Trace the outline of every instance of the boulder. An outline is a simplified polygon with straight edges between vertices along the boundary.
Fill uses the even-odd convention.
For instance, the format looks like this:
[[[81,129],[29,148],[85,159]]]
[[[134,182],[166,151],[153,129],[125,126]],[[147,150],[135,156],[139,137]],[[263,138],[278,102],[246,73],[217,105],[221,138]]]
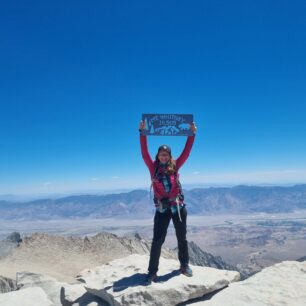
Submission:
[[[190,265],[194,273],[193,277],[188,277],[179,273],[179,263],[177,260],[160,258],[160,262],[157,282],[150,285],[146,286],[144,282],[150,256],[146,255],[133,254],[124,258],[114,260],[106,264],[94,268],[81,271],[77,276],[78,280],[84,283],[84,287],[88,292],[101,298],[112,306],[125,305],[137,305],[156,306],[160,305],[165,306],[172,306],[185,301],[202,296],[225,287],[232,282],[238,281],[240,277],[239,273],[235,271],[220,270],[213,268],[196,266]]]
[[[19,246],[22,241],[21,237],[19,232],[12,232],[11,234],[6,237],[6,239],[2,240],[0,240],[0,259],[4,258],[13,253],[18,246]]]
[[[99,306],[109,306],[108,303],[107,303],[97,296],[91,294],[85,289],[84,284],[68,284],[63,287],[62,286],[61,294],[61,298],[63,305],[69,305],[78,306],[82,305]]]
[[[12,279],[6,277],[0,276],[0,293],[4,293],[12,291],[17,289],[16,281]]]
[[[73,284],[66,283],[57,281],[56,279],[50,276],[41,274],[26,272],[18,272],[16,276],[17,280],[17,285],[21,290],[25,290],[25,288],[40,287],[45,293],[52,302],[54,306],[86,305],[97,306],[104,306],[107,304],[98,297],[87,292],[85,289],[83,284],[77,282]]]
[[[19,232],[13,232],[7,236],[6,239],[8,241],[13,242],[11,243],[16,243],[18,246],[22,241],[21,236]]]
[[[80,297],[87,293],[86,289],[85,289],[83,284],[65,284],[67,285],[63,286],[62,293],[64,296],[65,301],[72,304],[76,302]]]
[[[214,295],[210,300],[194,303],[193,306],[244,306],[273,306],[277,305],[288,306],[299,306],[306,305],[306,262],[289,261],[285,261],[264,269],[246,280],[236,283],[229,284],[229,287]]]
[[[31,287],[24,289],[1,294],[0,295],[0,305],[11,306],[54,306],[54,305],[48,298],[46,294],[41,288],[37,287]]]
[[[60,293],[63,286],[68,284],[59,282],[54,278],[50,276],[42,274],[27,272],[28,271],[16,272],[16,279],[18,288],[20,288],[20,292],[26,288],[36,287],[40,287],[45,293],[52,302],[54,306],[62,306]]]

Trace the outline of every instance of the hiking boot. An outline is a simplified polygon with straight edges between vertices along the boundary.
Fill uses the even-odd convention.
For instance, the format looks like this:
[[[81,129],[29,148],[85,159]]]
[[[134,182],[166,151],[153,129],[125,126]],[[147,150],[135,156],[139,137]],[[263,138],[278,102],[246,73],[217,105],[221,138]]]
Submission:
[[[193,274],[192,270],[189,265],[185,266],[181,266],[180,269],[181,273],[189,277],[193,276]]]
[[[155,282],[157,281],[157,274],[155,273],[150,273],[150,272],[146,275],[145,282],[147,285],[148,285],[152,283],[152,281]]]

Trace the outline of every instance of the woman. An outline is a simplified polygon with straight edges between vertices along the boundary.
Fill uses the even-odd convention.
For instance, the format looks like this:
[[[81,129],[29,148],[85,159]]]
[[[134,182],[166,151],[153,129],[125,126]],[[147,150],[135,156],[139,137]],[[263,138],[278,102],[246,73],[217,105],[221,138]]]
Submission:
[[[180,263],[180,269],[181,273],[187,276],[192,276],[192,271],[189,265],[188,243],[186,239],[187,225],[186,227],[187,212],[184,201],[184,197],[179,179],[178,171],[187,159],[189,155],[195,138],[196,127],[193,121],[190,128],[194,134],[188,137],[184,149],[180,156],[175,160],[172,158],[170,146],[164,145],[160,146],[156,155],[154,163],[148,151],[147,140],[147,136],[140,133],[145,126],[145,122],[141,121],[139,126],[141,150],[142,156],[150,172],[154,194],[154,201],[156,209],[154,219],[153,237],[150,254],[150,258],[146,280],[148,284],[157,280],[157,274],[162,244],[164,243],[168,227],[171,219],[174,225],[178,242],[178,256]]]

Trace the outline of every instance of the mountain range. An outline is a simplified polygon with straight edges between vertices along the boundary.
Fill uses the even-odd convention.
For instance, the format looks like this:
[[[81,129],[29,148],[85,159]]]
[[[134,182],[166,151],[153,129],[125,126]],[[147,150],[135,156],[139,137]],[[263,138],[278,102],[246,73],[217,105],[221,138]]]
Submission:
[[[8,220],[17,219],[27,220],[40,219],[70,218],[74,219],[83,218],[101,218],[105,217],[140,218],[147,216],[151,216],[154,208],[152,197],[148,191],[139,189],[128,192],[123,192],[114,194],[98,195],[76,195],[53,199],[40,199],[22,202],[4,200],[0,201],[0,219],[4,219]],[[226,214],[231,213],[235,214],[256,213],[261,212],[270,213],[291,212],[297,210],[306,209],[306,184],[285,187],[275,186],[249,186],[241,185],[233,187],[221,187],[199,188],[188,190],[184,190],[185,200],[189,214],[211,215],[218,214]]]

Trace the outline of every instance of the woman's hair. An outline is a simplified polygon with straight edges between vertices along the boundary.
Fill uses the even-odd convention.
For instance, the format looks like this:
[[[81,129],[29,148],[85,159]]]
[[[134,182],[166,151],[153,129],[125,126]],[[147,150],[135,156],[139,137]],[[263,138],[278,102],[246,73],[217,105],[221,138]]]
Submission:
[[[172,157],[170,153],[169,156],[170,154],[170,158],[167,164],[167,166],[166,173],[171,174],[173,174],[176,170],[176,162]],[[159,151],[156,155],[155,160],[156,165],[159,165],[160,162],[158,158]]]

